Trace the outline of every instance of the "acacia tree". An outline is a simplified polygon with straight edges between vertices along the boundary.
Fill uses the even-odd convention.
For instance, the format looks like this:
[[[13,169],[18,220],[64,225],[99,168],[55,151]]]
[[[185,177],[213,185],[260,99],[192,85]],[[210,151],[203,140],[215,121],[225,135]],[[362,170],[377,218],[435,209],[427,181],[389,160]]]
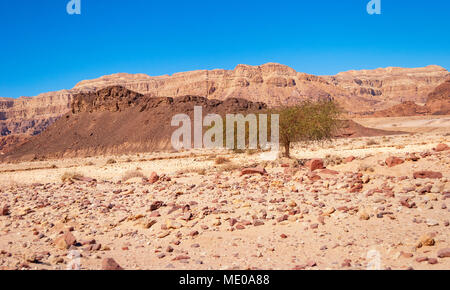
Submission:
[[[341,112],[335,101],[329,100],[323,100],[315,102],[306,101],[294,106],[275,108],[273,113],[279,114],[279,134],[280,142],[284,148],[284,154],[286,157],[290,157],[290,149],[291,143],[296,142],[308,143],[309,142],[317,142],[331,139],[334,133],[341,125],[339,118]]]

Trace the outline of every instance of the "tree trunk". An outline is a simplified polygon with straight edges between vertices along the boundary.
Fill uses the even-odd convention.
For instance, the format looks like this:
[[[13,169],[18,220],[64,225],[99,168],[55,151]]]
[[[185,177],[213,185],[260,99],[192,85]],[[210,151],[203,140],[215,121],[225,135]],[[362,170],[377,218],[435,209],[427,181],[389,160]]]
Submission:
[[[284,145],[285,153],[284,151],[284,156],[288,158],[290,158],[290,142],[286,142]]]

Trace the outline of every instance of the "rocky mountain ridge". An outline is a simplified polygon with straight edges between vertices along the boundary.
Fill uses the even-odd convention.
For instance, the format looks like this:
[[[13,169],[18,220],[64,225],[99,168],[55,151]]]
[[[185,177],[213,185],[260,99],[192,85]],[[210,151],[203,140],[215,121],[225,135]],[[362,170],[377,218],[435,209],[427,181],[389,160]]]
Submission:
[[[288,66],[272,63],[259,66],[239,65],[233,70],[201,70],[154,77],[143,74],[133,74],[121,73],[79,82],[73,89],[41,94],[35,97],[22,97],[17,99],[0,98],[0,136],[15,134],[37,135],[70,109],[74,94],[90,93],[109,86],[121,86],[141,94],[156,97],[177,97],[187,95],[203,96],[209,99],[225,100],[229,98],[242,98],[254,102],[263,102],[270,106],[282,104],[293,104],[304,99],[315,99],[332,98],[339,102],[347,111],[361,114],[387,108],[405,101],[425,103],[428,95],[450,75],[448,71],[438,65],[412,69],[396,68],[342,72],[334,76],[317,76],[298,72]]]

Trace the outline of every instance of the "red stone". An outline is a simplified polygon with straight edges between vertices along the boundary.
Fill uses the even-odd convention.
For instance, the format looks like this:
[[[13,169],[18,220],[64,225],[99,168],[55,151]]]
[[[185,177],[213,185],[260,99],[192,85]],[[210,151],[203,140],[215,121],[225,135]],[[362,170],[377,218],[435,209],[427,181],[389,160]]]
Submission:
[[[339,174],[339,172],[334,170],[326,169],[322,169],[320,172],[320,173],[330,175],[335,175]]]
[[[265,169],[260,167],[255,167],[257,168],[246,168],[241,171],[241,176],[244,175],[251,174],[255,174],[266,175],[267,173],[267,171]]]
[[[114,259],[110,258],[104,258],[102,262],[102,270],[123,270],[123,269]]]
[[[9,207],[8,205],[4,205],[1,209],[0,212],[0,216],[6,216],[10,214]]]
[[[438,257],[441,258],[449,258],[450,256],[450,248],[446,248],[439,250],[437,254]]]
[[[414,179],[419,179],[419,178],[423,179],[426,178],[435,179],[439,179],[443,177],[442,173],[438,172],[428,171],[417,171],[419,172],[414,172],[413,175]]]
[[[313,171],[319,169],[324,169],[323,159],[312,159],[305,164],[308,169],[309,167],[310,171]]]
[[[450,149],[450,147],[446,144],[438,144],[434,150],[437,152],[440,152],[445,151]]]
[[[385,162],[388,167],[391,167],[404,163],[404,160],[400,158],[396,157],[390,157],[388,158],[387,158]]]
[[[344,163],[348,163],[351,162],[356,159],[354,156],[350,156],[344,159]]]
[[[156,183],[159,179],[159,177],[157,173],[156,172],[152,172],[148,181],[148,182],[152,184]]]

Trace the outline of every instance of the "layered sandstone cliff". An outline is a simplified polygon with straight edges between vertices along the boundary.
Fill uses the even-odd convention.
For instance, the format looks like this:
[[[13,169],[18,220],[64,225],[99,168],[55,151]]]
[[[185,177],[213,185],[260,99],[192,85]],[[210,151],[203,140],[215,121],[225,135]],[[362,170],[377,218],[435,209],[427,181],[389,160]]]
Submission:
[[[411,101],[416,103],[423,104],[427,101],[428,95],[438,86],[443,83],[450,74],[447,70],[439,66],[433,65],[421,68],[401,68],[395,67],[381,68],[373,70],[363,70],[342,72],[334,76],[324,76],[323,78],[330,82],[354,95],[367,98],[376,101],[375,110],[379,109],[383,109],[405,102]]]

